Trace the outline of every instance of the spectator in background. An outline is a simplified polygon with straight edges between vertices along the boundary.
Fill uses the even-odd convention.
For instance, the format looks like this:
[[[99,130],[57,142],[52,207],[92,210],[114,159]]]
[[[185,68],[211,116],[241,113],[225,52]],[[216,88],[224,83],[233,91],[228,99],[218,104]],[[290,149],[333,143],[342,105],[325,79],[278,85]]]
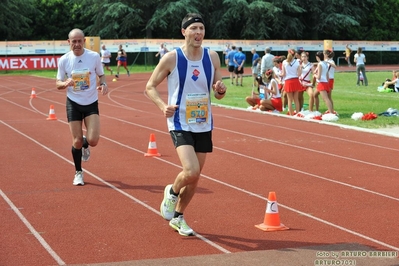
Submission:
[[[279,90],[282,96],[282,101],[283,109],[284,111],[287,107],[287,96],[285,92],[284,91],[284,80],[281,74],[282,64],[282,63],[286,58],[284,55],[282,56],[275,56],[273,59],[273,66],[274,64],[273,71],[274,75],[273,76],[274,78],[277,82]]]
[[[117,51],[117,55],[116,59],[118,63],[117,64],[117,74],[114,76],[117,78],[119,78],[120,65],[121,67],[122,65],[127,72],[127,75],[130,76],[130,73],[127,67],[127,55],[126,51],[122,48],[122,45],[119,45],[119,50]]]
[[[336,65],[333,59],[334,55],[334,52],[331,50],[325,50],[324,52],[324,56],[326,61],[328,64],[329,85],[330,91],[328,92],[328,96],[331,102],[332,108],[334,111],[334,104],[332,96],[332,94],[334,87],[334,80]]]
[[[345,60],[347,61],[349,67],[353,66],[352,65],[350,61],[350,57],[352,50],[349,48],[348,43],[345,48],[345,53],[344,51],[345,56]]]
[[[392,80],[386,79],[388,80],[384,82],[383,88],[386,89],[391,85],[395,85],[393,86],[393,90],[396,92],[399,92],[399,70],[395,71],[393,71],[393,78]],[[359,74],[362,75],[362,73]]]
[[[274,63],[273,65],[273,60],[274,56],[271,53],[271,49],[272,48],[269,47],[265,48],[265,54],[262,58],[261,63],[261,74],[263,77],[267,69],[273,69]]]
[[[362,72],[360,72],[359,75],[359,79],[361,84],[364,85],[364,78]]]
[[[366,62],[366,57],[362,52],[362,48],[360,47],[358,47],[357,52],[354,56],[354,62],[356,63],[357,81],[357,86],[359,86],[360,78],[360,72],[362,72],[365,86],[368,86],[368,82],[366,74],[365,64]]]
[[[256,79],[259,75],[258,62],[260,61],[259,58],[260,58],[258,53],[257,53],[255,48],[252,48],[251,51],[252,55],[253,53],[252,60],[252,74],[254,79],[253,83],[255,87],[257,82]]]
[[[157,57],[159,56],[160,60],[161,60],[164,55],[168,52],[168,50],[165,45],[164,43],[161,43],[158,53],[154,56]]]
[[[103,43],[101,53],[101,60],[103,67],[105,67],[109,72],[110,70],[112,76],[114,70],[110,69],[110,63],[111,53],[107,50],[105,45]]]
[[[281,75],[283,76],[285,84],[284,85],[284,90],[287,94],[288,104],[289,115],[295,115],[292,107],[292,103],[295,103],[295,110],[298,115],[300,108],[298,94],[301,88],[301,85],[299,81],[299,77],[301,74],[301,66],[299,62],[295,57],[295,51],[291,49],[288,50],[287,59],[283,63],[282,67],[282,71]]]
[[[240,78],[240,86],[243,86],[243,82],[244,66],[246,58],[246,56],[242,51],[242,47],[239,47],[237,53],[235,53],[234,58],[235,67],[234,72],[236,75],[236,86],[238,86],[238,81]]]
[[[230,44],[226,44],[226,46],[223,52],[225,65],[228,66],[228,60],[227,56],[230,51],[231,51]]]
[[[328,109],[329,110],[325,113],[334,113],[333,109],[332,104],[328,96],[328,94],[330,90],[329,80],[328,69],[328,63],[325,61],[323,52],[320,51],[316,53],[316,58],[318,62],[317,68],[316,68],[315,72],[315,76],[317,83],[316,92],[315,90],[314,95],[319,94],[321,95]],[[318,107],[316,104],[316,109],[318,112]]]
[[[228,52],[227,57],[228,73],[229,71],[230,75],[231,84],[234,84],[235,76],[234,71],[235,67],[234,58],[236,52],[236,48],[233,44],[231,51]],[[237,81],[238,83],[238,80]]]
[[[268,84],[267,88],[265,88],[265,95],[269,95],[270,96],[266,97],[260,101],[260,107],[259,107],[261,111],[277,111],[281,112],[282,110],[282,101],[280,91],[278,87],[278,84],[275,78],[275,75],[271,69],[270,69],[265,72],[265,77],[266,75],[267,79],[266,83]]]
[[[304,102],[304,95],[303,97],[304,92],[307,92],[309,99],[313,97],[313,86],[311,82],[311,74],[313,70],[313,63],[309,62],[308,60],[309,56],[307,52],[303,51],[301,54],[301,62],[302,60],[301,67],[301,75],[299,79],[300,79],[301,87],[302,87],[300,91],[298,96],[301,109],[303,108]],[[312,105],[311,107],[309,103],[309,111],[313,111],[313,107]]]
[[[253,87],[251,95],[246,97],[246,102],[251,106],[253,110],[259,109],[261,100],[265,99],[265,89],[268,85],[269,84],[264,83],[262,77],[260,76],[259,75],[256,79],[256,83],[257,91],[256,93]]]

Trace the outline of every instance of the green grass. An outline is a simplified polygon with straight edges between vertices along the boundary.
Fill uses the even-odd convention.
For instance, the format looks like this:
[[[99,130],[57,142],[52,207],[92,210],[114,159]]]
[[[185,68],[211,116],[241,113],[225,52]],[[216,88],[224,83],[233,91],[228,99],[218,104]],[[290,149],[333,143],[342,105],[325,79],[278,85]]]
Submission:
[[[335,73],[335,80],[333,93],[334,109],[339,113],[339,120],[333,123],[342,124],[367,128],[373,128],[399,126],[399,117],[396,116],[390,117],[379,116],[376,120],[356,121],[350,118],[354,112],[361,112],[365,114],[371,112],[378,114],[383,112],[390,108],[399,109],[399,93],[382,93],[377,91],[377,87],[381,85],[386,78],[392,78],[392,72],[366,72],[369,83],[368,86],[356,86],[357,77],[355,72],[350,72],[344,73]],[[220,104],[247,109],[248,105],[245,101],[245,97],[250,95],[252,90],[251,84],[252,78],[247,76],[243,81],[244,87],[238,87],[230,84],[230,82],[225,82],[228,86],[228,93],[220,102]],[[326,112],[327,108],[320,96],[320,112]],[[304,95],[306,105],[308,102],[308,97],[306,93]]]
[[[390,108],[399,109],[399,93],[382,93],[377,91],[377,87],[387,78],[392,78],[392,72],[367,72],[369,86],[356,86],[357,75],[353,72],[341,72],[335,74],[335,79],[333,95],[334,104],[334,108],[339,114],[339,120],[333,123],[343,124],[348,125],[366,128],[373,128],[399,126],[399,117],[396,116],[390,117],[379,116],[376,120],[362,121],[363,120],[356,121],[351,118],[352,114],[356,112],[368,113],[371,112],[378,114],[383,112]],[[225,82],[228,86],[228,91],[225,97],[217,103],[234,107],[247,108],[248,104],[245,101],[245,97],[251,94],[252,88],[252,77],[244,77],[244,87],[237,87],[229,84],[230,82]],[[39,71],[16,71],[0,72],[0,75],[31,75],[42,76],[51,78],[55,78],[56,70],[49,70]],[[142,66],[136,65],[132,67],[132,73],[138,73],[149,72],[153,70],[155,66]],[[320,96],[320,112],[324,112],[327,108]],[[308,103],[308,98],[305,92],[305,104]]]

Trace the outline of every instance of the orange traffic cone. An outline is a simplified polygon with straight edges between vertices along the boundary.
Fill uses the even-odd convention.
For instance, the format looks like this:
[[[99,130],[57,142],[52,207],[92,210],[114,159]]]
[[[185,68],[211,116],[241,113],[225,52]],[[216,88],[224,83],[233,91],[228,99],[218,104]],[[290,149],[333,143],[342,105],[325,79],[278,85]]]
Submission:
[[[52,105],[50,105],[49,115],[47,119],[48,120],[57,120],[57,118],[55,114],[54,106]]]
[[[37,96],[35,90],[35,88],[32,88],[31,94],[30,98],[36,98]]]
[[[278,210],[278,205],[276,200],[276,196],[275,192],[269,192],[268,200],[266,208],[266,211],[263,224],[256,225],[254,226],[264,231],[274,231],[285,230],[289,229],[289,228],[282,224],[280,221]]]
[[[147,153],[144,154],[144,156],[162,156],[160,155],[162,154],[158,153],[155,139],[155,135],[154,134],[150,134],[150,138],[149,142],[148,149]]]

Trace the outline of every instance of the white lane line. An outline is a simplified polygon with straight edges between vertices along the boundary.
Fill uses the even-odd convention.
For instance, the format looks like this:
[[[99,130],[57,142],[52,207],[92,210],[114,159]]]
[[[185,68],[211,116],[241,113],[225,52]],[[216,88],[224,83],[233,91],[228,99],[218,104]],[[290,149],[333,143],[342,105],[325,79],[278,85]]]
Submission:
[[[381,241],[357,232],[338,225],[301,211],[283,204],[279,203],[279,207],[280,206],[293,212],[307,217],[329,226],[333,227],[356,236],[367,240],[385,247],[389,248],[393,250],[399,251],[399,247],[396,247]],[[96,175],[89,171],[84,171],[86,172],[99,181],[108,186],[139,204],[158,215],[160,215],[158,210],[155,209],[150,206],[127,193],[102,179]],[[203,174],[200,175],[207,179],[223,185],[252,196],[256,197],[265,201],[267,201],[267,198],[246,190]],[[52,153],[58,157],[69,163],[73,165],[73,162],[60,155],[39,142],[20,131],[14,128],[1,120],[0,121],[1,123],[40,146],[46,150]],[[224,253],[231,253],[231,252],[211,241],[198,234],[197,237]],[[137,152],[144,154],[144,152],[136,149],[124,144],[106,137],[102,136],[102,138],[106,139],[114,143]],[[155,157],[153,158],[174,166],[181,169],[181,166],[171,162],[159,157]]]
[[[266,138],[253,135],[232,130],[230,130],[222,128],[216,128],[219,130],[228,132],[248,137],[255,138],[259,140],[267,141],[273,143],[280,145],[303,150],[310,152],[318,153],[320,154],[338,158],[364,164],[371,165],[371,166],[383,168],[395,171],[399,171],[399,168],[392,167],[388,166],[384,166],[379,164],[368,162],[361,160],[356,159],[327,152],[316,150],[287,143],[285,143],[281,141],[277,141]],[[396,151],[398,150],[396,149],[392,149]]]
[[[25,225],[29,230],[36,238],[39,242],[54,259],[58,264],[59,265],[66,265],[65,263],[43,238],[35,229],[24,216],[13,203],[1,189],[0,190],[0,194],[2,197],[8,204],[15,213]]]
[[[159,210],[157,210],[140,200],[120,189],[91,172],[87,170],[84,171],[102,183],[106,185],[125,196],[131,199],[135,202],[141,205],[147,209],[160,216]],[[61,155],[50,149],[41,143],[27,135],[15,128],[1,120],[0,119],[0,123],[1,123],[13,130],[19,134],[30,140],[44,149],[55,155],[65,161],[73,165],[73,161],[69,160]],[[199,234],[196,234],[196,237],[202,240],[206,243],[212,246],[220,251],[224,253],[231,253],[230,251],[215,243],[206,238]],[[133,150],[140,153],[145,154],[141,151],[128,146],[118,142],[105,137],[102,137],[109,140],[122,146]],[[47,243],[45,244],[49,247]]]

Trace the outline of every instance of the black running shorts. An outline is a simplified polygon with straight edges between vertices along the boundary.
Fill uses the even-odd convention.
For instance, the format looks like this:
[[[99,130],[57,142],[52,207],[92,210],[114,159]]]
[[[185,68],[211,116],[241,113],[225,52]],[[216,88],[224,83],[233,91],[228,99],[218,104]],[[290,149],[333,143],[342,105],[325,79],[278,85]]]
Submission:
[[[92,104],[86,105],[80,105],[75,102],[74,102],[67,97],[66,105],[66,109],[68,122],[75,121],[81,121],[86,117],[95,114],[99,115],[98,102],[98,101],[93,102]]]
[[[212,138],[212,131],[197,133],[190,132],[186,131],[170,131],[170,134],[172,138],[173,143],[175,147],[176,148],[183,145],[190,145],[194,147],[195,152],[207,153],[212,152],[213,147]]]

